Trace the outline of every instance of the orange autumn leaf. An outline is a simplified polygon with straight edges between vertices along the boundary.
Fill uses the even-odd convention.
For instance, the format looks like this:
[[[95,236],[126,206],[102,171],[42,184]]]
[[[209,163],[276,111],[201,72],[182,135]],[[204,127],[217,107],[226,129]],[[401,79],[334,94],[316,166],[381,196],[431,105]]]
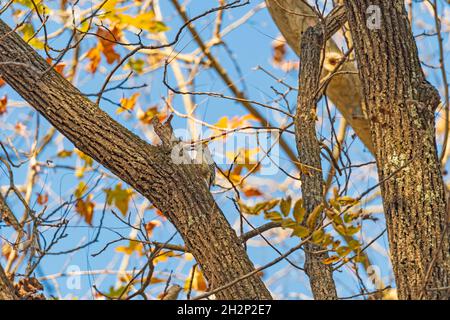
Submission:
[[[255,197],[262,196],[263,194],[259,189],[251,187],[244,189],[244,193],[246,197]]]
[[[93,214],[94,212],[95,204],[92,200],[93,196],[89,194],[86,200],[81,199],[77,200],[75,207],[76,212],[82,217],[83,217],[87,224],[92,225]]]
[[[6,84],[4,80],[3,80],[1,76],[0,77],[0,89],[2,87]]]
[[[48,201],[48,195],[46,192],[45,194],[39,193],[37,199],[37,203],[40,205],[45,205]]]
[[[119,114],[125,111],[132,111],[134,108],[136,104],[137,100],[140,95],[139,93],[135,93],[129,98],[122,98],[120,101],[120,106],[117,110],[117,114]]]
[[[193,290],[202,291],[206,291],[207,289],[207,284],[205,279],[201,271],[197,270],[195,267],[193,279],[192,278],[192,270],[188,278],[186,279],[185,284],[184,291],[188,291],[191,285],[191,280],[192,282],[192,288]]]
[[[273,41],[272,46],[273,52],[272,61],[275,66],[279,66],[283,64],[285,61],[287,50],[285,42],[280,36],[279,38]]]
[[[162,123],[167,117],[167,115],[163,113],[159,113],[157,108],[158,107],[154,106],[149,108],[146,111],[138,110],[137,115],[138,118],[142,123],[146,125],[150,125],[154,116],[158,116],[158,118]]]
[[[97,35],[99,38],[99,48],[100,50],[106,58],[108,64],[112,64],[115,62],[120,60],[120,55],[116,52],[114,48],[116,44],[120,39],[121,34],[120,29],[115,26],[109,30],[102,28],[97,29]]]
[[[152,234],[154,229],[155,228],[161,225],[161,222],[158,220],[154,220],[149,222],[145,225],[145,227],[148,236],[151,237]]]
[[[64,73],[64,67],[65,69],[66,65],[65,63],[58,63],[58,64],[54,66],[54,70],[56,71],[63,76],[64,76],[63,71]],[[46,59],[46,60],[49,65],[53,65],[55,63],[49,58]]]
[[[8,100],[6,95],[0,99],[0,115],[2,115],[6,113],[7,111],[7,104]]]
[[[89,60],[87,67],[88,72],[93,73],[95,73],[101,61],[101,51],[99,47],[99,45],[96,46],[88,51],[86,56]]]
[[[156,214],[161,218],[164,220],[165,220],[167,219],[163,212],[158,209],[156,209]]]
[[[330,265],[337,262],[341,260],[339,257],[335,256],[332,256],[330,257],[323,260],[322,259],[322,263],[326,265]]]
[[[97,36],[99,37],[99,41],[97,45],[89,50],[86,55],[89,60],[88,64],[87,69],[91,74],[96,72],[101,61],[101,55],[103,54],[106,58],[108,64],[111,64],[115,62],[120,60],[120,55],[115,51],[114,47],[116,42],[120,40],[120,31],[117,27],[113,27],[110,31],[100,28],[97,31]]]

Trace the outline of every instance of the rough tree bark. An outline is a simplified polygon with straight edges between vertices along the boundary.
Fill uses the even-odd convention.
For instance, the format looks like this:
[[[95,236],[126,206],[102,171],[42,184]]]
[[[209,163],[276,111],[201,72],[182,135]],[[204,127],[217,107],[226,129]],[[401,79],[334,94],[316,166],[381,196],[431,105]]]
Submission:
[[[305,33],[303,39],[299,78],[299,90],[296,117],[295,122],[296,142],[299,155],[299,162],[311,169],[301,173],[302,193],[305,208],[309,214],[324,201],[323,190],[324,184],[322,174],[322,170],[320,154],[321,150],[319,142],[316,136],[316,115],[317,93],[319,85],[319,81],[321,57],[321,53],[323,42],[323,34],[314,28],[309,28]],[[304,245],[305,253],[305,271],[310,279],[311,288],[314,298],[320,300],[333,299],[337,299],[337,295],[332,273],[331,267],[322,263],[322,260],[328,258],[328,253],[324,252],[320,253],[315,252],[323,251],[321,247],[312,243],[308,243]]]
[[[194,256],[200,265],[210,287],[214,288],[226,285],[237,278],[254,270],[253,265],[233,230],[216,204],[203,179],[198,179],[198,174],[194,166],[174,164],[168,149],[163,146],[151,146],[116,122],[54,70],[48,70],[49,66],[38,54],[2,21],[0,21],[0,73],[3,79],[32,106],[79,149],[96,160],[151,201],[158,209],[162,211],[175,226],[184,240],[187,248]],[[219,299],[271,299],[271,295],[260,278],[255,275],[240,282],[222,291],[216,295]]]
[[[378,169],[387,224],[392,262],[400,299],[449,299],[450,266],[449,239],[446,234],[448,219],[445,191],[435,140],[434,114],[440,100],[437,90],[427,82],[421,67],[416,44],[409,23],[403,0],[346,0],[345,4],[358,62],[363,91],[367,107],[367,117],[370,121],[372,138],[378,164]],[[367,27],[368,9],[373,4],[381,9],[381,29],[371,29]]]

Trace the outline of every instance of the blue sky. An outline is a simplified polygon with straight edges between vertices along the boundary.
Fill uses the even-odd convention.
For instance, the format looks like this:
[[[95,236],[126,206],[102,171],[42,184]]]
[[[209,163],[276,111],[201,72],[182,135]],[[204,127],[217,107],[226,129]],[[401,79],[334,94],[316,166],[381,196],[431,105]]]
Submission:
[[[286,73],[271,66],[272,42],[279,34],[266,9],[262,9],[244,24],[224,38],[232,55],[222,48],[214,48],[213,53],[234,79],[240,79],[237,83],[250,99],[269,104],[277,97],[271,87],[284,91],[284,87],[255,67],[262,66],[291,85],[297,86],[297,72]],[[106,244],[117,239],[117,233],[128,236],[130,229],[106,210],[98,242],[74,253],[46,256],[36,271],[36,278],[72,270],[92,271],[104,269],[117,270],[124,256],[115,251],[116,245],[127,245],[126,241],[112,245],[95,258],[91,255],[104,249]],[[102,189],[114,187],[118,181],[105,176],[93,192],[97,207],[92,228],[82,222],[72,207],[57,212],[56,216],[66,215],[71,222],[68,229],[68,237],[52,249],[53,253],[68,250],[94,239],[102,219],[102,205],[105,199]],[[265,279],[273,278],[267,281],[272,292],[279,298],[307,298],[311,296],[307,278],[302,271],[287,267],[287,262],[283,262],[265,271]],[[81,289],[73,289],[69,284],[78,279],[57,276],[55,281],[45,281],[45,294],[70,298],[91,298],[93,293],[90,289],[93,283],[97,283],[100,289],[107,292],[110,286],[116,284],[116,276],[92,274],[80,277]],[[71,196],[79,181],[70,170],[43,168],[32,199],[34,203],[40,186],[51,189],[54,193],[47,212],[51,211]],[[238,116],[246,114],[242,106],[232,101],[218,98],[197,96],[194,101],[199,104],[197,116],[210,123],[215,123],[223,116]],[[129,85],[148,84],[147,88],[138,90],[141,94],[137,105],[143,109],[155,104],[161,105],[161,97],[167,96],[167,89],[162,83],[162,69],[131,79]],[[12,135],[14,125],[19,121],[26,124],[31,136],[37,119],[37,114],[29,107],[9,109],[8,113],[0,118],[0,137],[2,141]],[[173,282],[183,285],[193,262],[180,257],[158,265],[157,277],[166,278],[173,270]],[[377,183],[375,166],[371,166],[353,170],[348,195],[356,196]],[[373,263],[379,268],[386,284],[393,285],[392,274],[386,251],[388,245],[386,235],[376,242],[375,250],[368,251]],[[203,70],[196,80],[196,91],[221,92],[230,94],[222,81],[213,70]],[[42,162],[50,160],[59,165],[74,165],[74,158],[65,160],[57,158],[56,153],[62,149],[72,149],[72,144],[58,134],[57,143],[48,148],[38,159]],[[358,280],[344,268],[342,272],[335,272],[339,296],[349,296],[358,293]],[[248,252],[255,265],[262,265],[277,257],[273,249],[259,243],[249,245]],[[136,121],[116,114],[116,107],[104,100],[100,106],[115,119],[143,138],[148,139]],[[83,71],[76,80],[76,84],[81,91],[87,93],[95,92],[103,81],[104,74],[92,76]],[[299,186],[292,184],[285,188],[286,177],[281,171],[270,178],[280,185],[270,192],[275,197],[290,194],[295,197],[301,196]],[[419,38],[420,57],[431,64],[436,63],[437,51],[436,38]],[[171,40],[181,24],[172,6],[166,1],[160,1],[165,22],[171,29],[166,35]],[[353,142],[350,132],[347,141],[353,164],[373,161],[372,157],[357,140]],[[238,228],[239,215],[228,198],[231,194],[217,194],[216,199],[232,225]],[[368,241],[384,231],[384,217],[377,213],[378,222],[364,222],[364,239]],[[262,1],[251,1],[249,5],[225,13],[224,21],[225,26],[237,20]],[[216,1],[191,0],[188,6],[188,15],[192,17],[214,6]],[[209,39],[215,16],[211,15],[201,19],[195,25],[203,39]],[[165,242],[174,234],[176,230],[166,221],[162,226],[155,229],[153,240]],[[174,49],[183,53],[190,53],[197,48],[186,30]],[[130,221],[134,221],[145,203],[141,196],[135,196],[130,207]],[[298,238],[282,237],[282,241],[274,237],[277,248],[283,252],[298,243]],[[20,102],[21,98],[7,86],[0,89],[0,97],[7,93],[9,101]],[[25,166],[14,170],[15,179],[18,184],[25,182],[27,170]],[[426,69],[432,83],[442,88],[439,71]],[[133,92],[120,90],[105,95],[116,102]],[[134,254],[130,259],[128,270],[137,269],[145,262]],[[101,175],[96,172],[86,174],[83,180],[93,187]],[[284,170],[291,172],[295,169],[286,159],[286,155],[280,154],[280,161]],[[322,136],[328,137],[330,130],[327,120],[318,129]],[[41,137],[50,129],[48,123],[40,116]],[[291,258],[293,262],[303,265],[303,253],[297,252]],[[147,210],[144,215],[146,222],[158,218],[154,211]],[[95,45],[96,40],[90,38],[83,43],[83,52]],[[0,169],[0,185],[5,186],[8,180],[3,167]],[[153,287],[151,294],[155,296],[164,290],[164,283]],[[177,128],[186,128],[186,122],[176,118],[173,125]],[[18,139],[18,147],[26,150],[29,139]],[[59,47],[64,46],[66,34],[51,44]],[[10,230],[0,226],[0,237],[10,237]],[[173,102],[175,108],[182,110],[182,100],[177,96]],[[23,210],[17,202],[11,199],[10,204],[15,211]],[[288,96],[290,105],[295,106],[296,97],[295,92]],[[8,12],[1,17],[12,26],[14,24]],[[58,29],[60,24],[49,24],[49,33]],[[286,135],[291,147],[295,150],[294,137]],[[273,112],[261,109],[271,119],[277,120]],[[255,226],[264,223],[262,218],[251,219]],[[320,114],[326,113],[323,100],[319,106]],[[52,237],[53,231],[49,230],[43,233],[48,240]],[[181,237],[177,236],[170,242],[182,244]],[[368,205],[379,208],[381,202],[377,200]],[[431,20],[424,14],[423,21],[431,26]],[[416,35],[424,31],[423,27],[414,29]],[[287,58],[296,59],[295,55],[290,52]],[[448,44],[448,34],[444,33],[445,43]],[[169,74],[169,80],[173,83],[173,74]],[[368,286],[368,282],[363,272],[362,277]],[[446,62],[450,63],[447,49]],[[329,165],[324,161],[324,169]],[[235,61],[240,69],[236,70]],[[127,71],[119,71],[123,75]]]

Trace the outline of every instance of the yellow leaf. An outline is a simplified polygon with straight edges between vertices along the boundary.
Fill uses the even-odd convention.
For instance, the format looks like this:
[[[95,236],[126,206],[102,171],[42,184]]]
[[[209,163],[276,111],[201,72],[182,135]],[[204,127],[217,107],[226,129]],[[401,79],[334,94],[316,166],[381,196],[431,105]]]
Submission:
[[[269,212],[265,213],[265,219],[270,220],[274,222],[279,222],[283,221],[282,215],[280,213],[276,212]]]
[[[44,48],[46,46],[45,45],[42,41],[38,40],[37,35],[32,24],[26,24],[22,25],[24,26],[19,30],[22,32],[24,41],[25,41],[29,44],[35,48],[40,50]]]
[[[283,220],[281,224],[282,227],[285,228],[292,229],[299,224],[296,223],[296,222],[289,218],[284,220]]]
[[[140,95],[139,93],[135,93],[129,98],[122,98],[120,101],[120,108],[117,109],[117,114],[119,114],[125,111],[132,111],[134,108],[138,98]]]
[[[143,245],[141,242],[134,240],[130,240],[128,246],[118,246],[116,249],[117,252],[119,252],[123,253],[127,255],[132,255],[135,251],[139,256],[143,256],[144,252],[143,251]]]
[[[352,249],[346,246],[343,246],[336,249],[337,254],[341,257],[345,257],[352,252]]]
[[[192,254],[190,253],[185,253],[185,254],[184,256],[186,261],[192,261],[194,258]]]
[[[77,199],[83,197],[87,191],[87,185],[82,181],[81,180],[74,192],[74,194]]]
[[[13,2],[18,3],[32,10],[35,10],[37,7],[39,14],[43,15],[44,13],[47,15],[51,14],[51,10],[46,6],[43,3],[43,1],[35,1],[33,5],[33,3],[32,0],[16,0]]]
[[[129,203],[133,195],[133,191],[130,189],[122,189],[122,184],[118,183],[115,188],[116,189],[104,189],[105,193],[106,191],[107,198],[106,200],[108,205],[110,205],[114,204],[119,211],[121,212],[123,216],[127,216],[126,215],[128,211]]]
[[[70,157],[73,153],[73,151],[65,150],[61,150],[63,151],[58,152],[57,157],[61,158],[65,158]]]
[[[294,230],[292,234],[291,233],[291,237],[295,236],[301,238],[305,238],[309,236],[310,234],[310,230],[307,228],[303,226],[297,226],[292,230]]]
[[[303,200],[301,199],[295,202],[293,215],[296,222],[300,224],[301,223],[303,222],[305,214],[306,214],[306,210],[303,206]]]
[[[125,14],[121,14],[117,15],[122,24],[128,25],[140,29],[148,31],[152,33],[155,33],[167,31],[168,29],[163,22],[155,20],[155,14],[151,11],[132,16]]]
[[[77,200],[75,205],[75,209],[78,214],[82,217],[83,217],[86,222],[90,225],[92,225],[93,213],[94,213],[95,203],[91,201],[93,197],[92,195],[88,195],[86,199],[87,200],[79,199]]]
[[[306,223],[307,227],[311,230],[315,229],[315,227],[321,214],[323,211],[323,205],[321,204],[322,205],[318,205],[308,217]]]
[[[289,215],[291,208],[292,199],[289,195],[286,199],[282,199],[280,203],[280,208],[284,216],[287,217]]]
[[[321,244],[324,239],[325,233],[323,230],[317,230],[313,232],[312,237],[312,242],[316,244]]]
[[[176,256],[176,254],[172,251],[166,251],[162,253],[159,253],[156,258],[153,259],[153,263],[156,264],[162,262],[164,262],[168,260],[168,258]]]
[[[335,256],[332,256],[328,258],[323,260],[322,263],[326,265],[329,265],[337,262],[341,260],[339,257]]]
[[[184,286],[185,291],[188,291],[190,287],[191,281],[192,279],[192,289],[194,290],[201,291],[205,291],[207,290],[207,286],[206,281],[203,275],[196,267],[195,270],[191,271],[190,276],[186,279],[185,284],[185,288]],[[192,278],[192,272],[194,272],[193,280]]]

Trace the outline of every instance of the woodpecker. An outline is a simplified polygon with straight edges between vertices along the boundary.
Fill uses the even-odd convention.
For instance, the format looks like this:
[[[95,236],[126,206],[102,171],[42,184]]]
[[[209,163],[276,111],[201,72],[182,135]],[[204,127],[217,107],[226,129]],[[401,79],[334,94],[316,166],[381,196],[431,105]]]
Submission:
[[[215,179],[215,164],[208,146],[207,142],[203,142],[198,146],[192,146],[196,152],[194,160],[195,165],[197,165],[201,175],[204,179],[210,189],[214,185]]]

